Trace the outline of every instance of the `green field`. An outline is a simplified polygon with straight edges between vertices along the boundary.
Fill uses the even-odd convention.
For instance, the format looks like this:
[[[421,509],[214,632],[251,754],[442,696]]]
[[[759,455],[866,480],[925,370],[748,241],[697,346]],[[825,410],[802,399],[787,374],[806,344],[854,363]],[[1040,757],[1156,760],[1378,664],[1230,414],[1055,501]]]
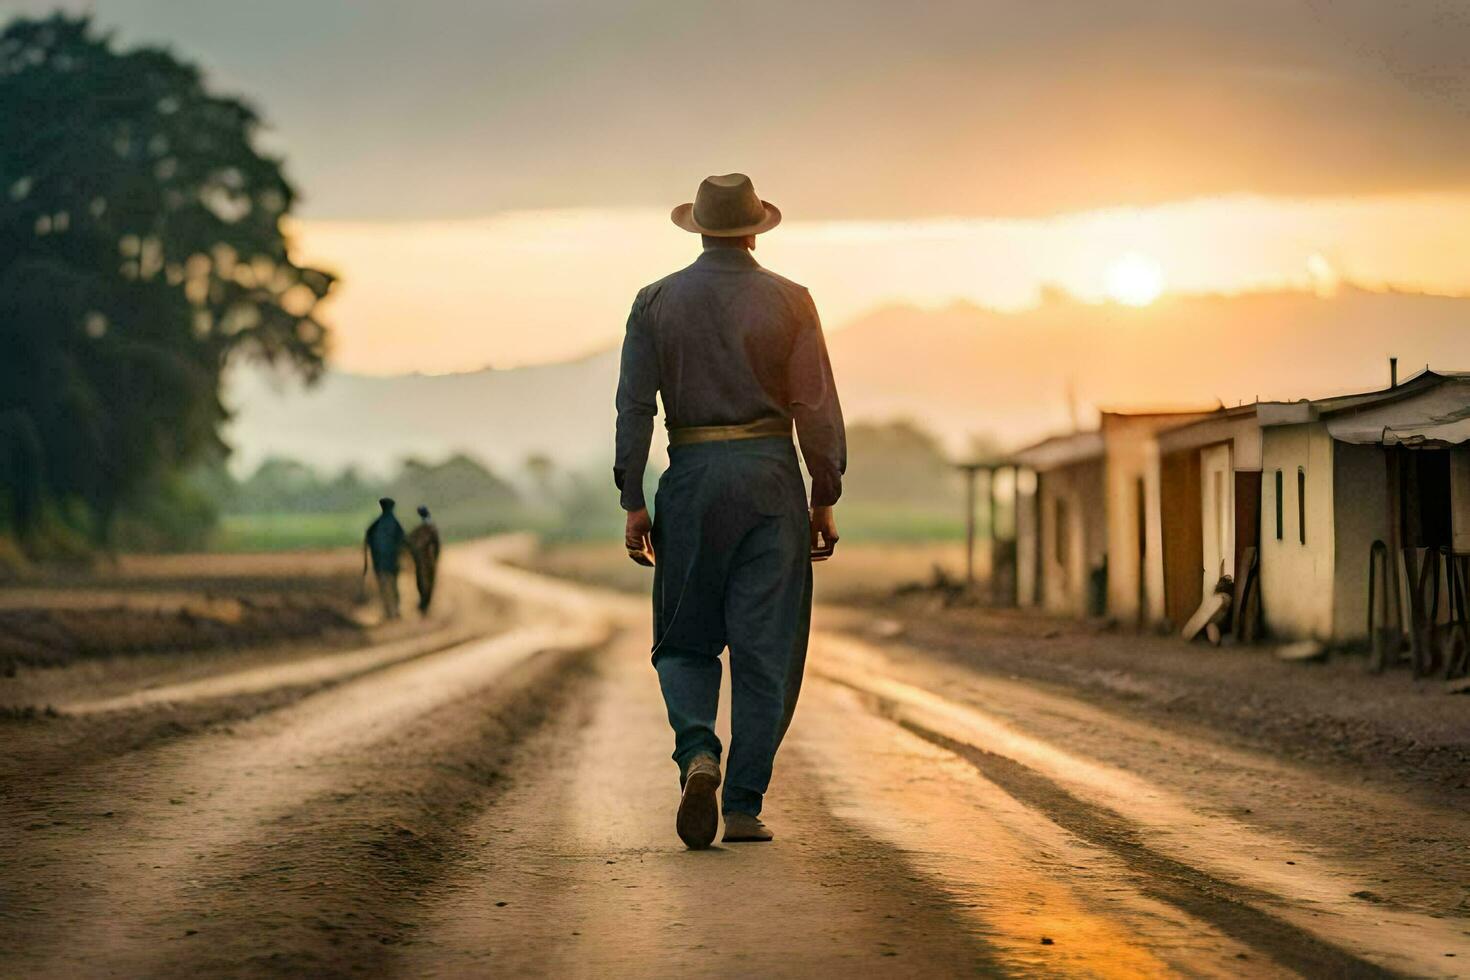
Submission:
[[[213,536],[212,550],[227,552],[278,551],[359,546],[364,531],[378,511],[372,507],[352,512],[320,513],[279,512],[223,515]],[[875,542],[943,542],[964,539],[964,514],[919,507],[887,506],[864,503],[842,503],[837,508],[839,528],[848,540]],[[623,529],[614,510],[595,527],[562,528],[550,519],[496,520],[493,515],[478,515],[479,521],[452,514],[440,524],[446,538],[456,540],[510,530],[529,530],[555,541],[617,541]],[[983,537],[985,530],[983,513],[976,532]],[[417,519],[409,514],[404,527],[411,527]]]
[[[366,529],[378,513],[377,507],[343,513],[303,513],[283,512],[222,515],[211,541],[211,550],[230,553],[322,549],[360,546]],[[527,530],[548,536],[566,538],[555,534],[556,529],[521,520],[509,520],[498,515],[477,514],[463,515],[451,512],[446,519],[438,521],[443,538],[448,541],[466,540],[510,531]],[[411,528],[419,521],[415,515],[399,516],[406,530]],[[608,533],[609,540],[619,537],[622,530],[620,525]]]
[[[959,508],[951,512],[914,506],[844,503],[839,502],[836,509],[838,528],[841,535],[857,540],[892,542],[921,542],[962,540],[965,534],[964,514]],[[984,525],[977,527],[977,533],[984,534]]]
[[[373,508],[353,513],[282,513],[225,515],[221,519],[213,540],[213,550],[228,552],[243,552],[321,549],[360,545],[363,533],[377,511]]]
[[[212,540],[212,551],[241,552],[319,549],[357,546],[375,514],[374,510],[348,514],[336,513],[316,514],[284,513],[224,515]],[[843,535],[854,541],[887,542],[940,542],[963,540],[964,526],[961,515],[949,516],[916,510],[838,506],[838,521]],[[609,525],[603,534],[561,534],[557,528],[540,526],[521,528],[486,526],[482,533],[510,530],[531,530],[555,540],[619,540],[622,526]],[[453,540],[467,535],[445,534]]]

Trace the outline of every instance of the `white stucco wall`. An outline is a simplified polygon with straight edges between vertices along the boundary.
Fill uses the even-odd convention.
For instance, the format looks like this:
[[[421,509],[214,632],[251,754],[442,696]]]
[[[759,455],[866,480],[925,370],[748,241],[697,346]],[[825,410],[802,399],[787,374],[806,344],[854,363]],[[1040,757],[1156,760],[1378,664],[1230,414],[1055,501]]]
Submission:
[[[1200,449],[1201,483],[1200,516],[1203,563],[1202,572],[1202,594],[1207,596],[1212,593],[1223,574],[1235,578],[1235,472],[1230,442]]]
[[[1106,510],[1107,514],[1108,591],[1107,608],[1109,615],[1127,624],[1139,621],[1140,577],[1143,573],[1139,552],[1138,499],[1147,461],[1140,432],[1104,432],[1109,443],[1106,470],[1107,490]],[[1143,490],[1145,501],[1148,493],[1144,486]]]
[[[1268,427],[1262,430],[1262,520],[1260,565],[1262,608],[1265,624],[1274,636],[1285,639],[1313,637],[1329,641],[1333,635],[1335,574],[1333,442],[1320,422]],[[1306,543],[1300,542],[1298,514],[1298,468],[1306,475]],[[1276,536],[1276,510],[1275,471],[1282,471],[1282,538]]]
[[[1369,554],[1373,540],[1390,541],[1387,465],[1384,450],[1377,445],[1357,445],[1335,442],[1333,446],[1335,555],[1334,607],[1332,637],[1336,641],[1353,641],[1366,638],[1367,590]]]
[[[1147,449],[1147,458],[1145,464],[1145,499],[1147,523],[1144,575],[1146,579],[1146,596],[1147,600],[1146,619],[1149,624],[1161,623],[1166,616],[1161,493],[1161,465],[1157,443],[1149,442]]]
[[[1041,535],[1041,604],[1048,612],[1083,617],[1087,612],[1088,583],[1091,571],[1102,564],[1105,544],[1105,522],[1103,467],[1101,461],[1091,461],[1049,470],[1041,475],[1038,512]],[[1068,517],[1063,562],[1058,561],[1057,500],[1065,501]]]
[[[1036,589],[1037,562],[1039,555],[1039,481],[1032,471],[1023,471],[1018,474],[1015,500],[1016,514],[1017,572],[1016,595],[1017,605],[1022,608],[1029,608],[1038,604],[1040,598]]]

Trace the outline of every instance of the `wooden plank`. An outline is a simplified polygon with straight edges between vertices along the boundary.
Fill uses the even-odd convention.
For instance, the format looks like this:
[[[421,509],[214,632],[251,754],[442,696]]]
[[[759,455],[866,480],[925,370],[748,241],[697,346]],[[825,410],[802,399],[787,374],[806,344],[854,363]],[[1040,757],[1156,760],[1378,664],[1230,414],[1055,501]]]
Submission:
[[[965,472],[965,522],[966,544],[966,581],[967,585],[973,586],[975,580],[974,571],[975,523],[975,492],[976,472],[973,467],[966,467]]]
[[[1192,640],[1204,630],[1206,626],[1224,616],[1230,605],[1230,597],[1227,593],[1214,592],[1204,600],[1182,630],[1181,635],[1185,640]]]
[[[1203,544],[1200,505],[1200,463],[1197,449],[1164,455],[1161,460],[1161,515],[1165,580],[1165,609],[1168,620],[1176,625],[1185,623],[1202,601]]]
[[[1231,621],[1233,634],[1242,642],[1250,642],[1254,637],[1254,631],[1246,621],[1250,613],[1249,608],[1251,591],[1257,587],[1258,559],[1257,548],[1252,544],[1243,549],[1237,563],[1237,575],[1235,579]]]

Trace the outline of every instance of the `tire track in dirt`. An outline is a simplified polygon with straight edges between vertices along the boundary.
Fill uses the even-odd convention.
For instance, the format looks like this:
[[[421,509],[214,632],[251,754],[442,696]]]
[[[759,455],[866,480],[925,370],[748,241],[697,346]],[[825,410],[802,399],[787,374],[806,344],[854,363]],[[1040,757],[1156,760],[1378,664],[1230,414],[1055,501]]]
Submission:
[[[388,643],[296,660],[286,664],[274,664],[228,672],[194,680],[145,688],[116,696],[67,702],[55,708],[61,715],[84,716],[209,700],[248,696],[286,688],[311,689],[350,680],[368,673],[469,642],[485,632],[479,628],[447,626],[423,635]]]
[[[325,855],[339,838],[354,858],[342,867],[362,869],[364,854],[393,854],[397,848],[437,850],[435,834],[412,831],[413,823],[459,811],[455,800],[479,785],[460,744],[475,746],[470,756],[492,742],[507,742],[524,704],[513,697],[519,685],[552,683],[570,652],[587,650],[607,640],[605,629],[532,627],[379,670],[238,726],[231,735],[214,733],[123,756],[92,784],[49,787],[23,807],[52,822],[22,836],[0,876],[17,912],[0,923],[0,947],[22,951],[10,964],[44,976],[90,975],[124,965],[129,975],[188,974],[187,957],[175,965],[173,944],[196,939],[211,921],[219,931],[212,944],[226,949],[237,935],[247,962],[270,938],[234,929],[243,908],[296,910],[275,922],[299,922],[313,893],[279,858],[283,852]],[[353,880],[358,902],[370,903],[374,873]],[[246,896],[234,915],[211,916],[212,902],[228,904],[235,894]],[[377,922],[391,940],[397,928],[358,909],[357,922]],[[378,832],[402,813],[410,834]],[[359,851],[353,828],[378,845]],[[105,819],[98,819],[99,799],[115,800]],[[313,859],[301,867],[332,871],[334,864]],[[6,817],[24,826],[27,818],[8,804]],[[393,879],[393,864],[369,864]],[[489,729],[472,721],[489,717]]]
[[[961,742],[908,720],[898,720],[902,728],[970,762],[988,780],[1078,838],[1106,849],[1137,874],[1136,885],[1142,892],[1167,903],[1237,939],[1280,964],[1303,975],[1354,978],[1385,978],[1399,975],[1350,953],[1262,910],[1274,902],[1269,895],[1222,880],[1148,848],[1138,828],[1115,813],[1073,795],[1043,775],[1004,756]],[[879,704],[880,712],[891,717],[892,706]]]
[[[515,863],[486,861],[486,881],[477,912],[459,912],[445,941],[442,930],[430,930],[428,944],[435,954],[414,959],[414,969],[446,975],[492,967],[516,973],[591,975],[648,971],[716,975],[712,957],[723,951],[776,976],[839,969],[877,936],[896,954],[895,931],[887,920],[843,937],[854,949],[812,944],[768,924],[766,941],[741,934],[741,917],[719,917],[719,938],[701,932],[693,946],[669,946],[670,935],[659,935],[660,921],[676,936],[693,922],[714,923],[716,912],[683,909],[679,899],[701,875],[699,868],[671,869],[678,850],[667,854],[616,799],[629,764],[623,757],[595,772],[573,771],[553,783],[581,788],[559,795],[550,787],[536,801],[550,813],[593,811],[590,817],[571,816],[552,830],[520,809],[501,816],[504,824],[482,831],[488,847],[503,832],[520,841]],[[882,876],[866,885],[875,890],[916,889],[925,908],[944,907],[947,923],[937,931],[936,948],[949,950],[966,943],[986,972],[1045,972],[1051,975],[1151,976],[1178,970],[1192,975],[1237,976],[1247,949],[1207,920],[1151,899],[1122,864],[1081,874],[1049,857],[1036,862],[1013,843],[1005,859],[955,862],[952,852],[942,868],[930,867],[946,850],[938,843],[933,854],[903,849],[915,834],[871,834],[869,814],[844,802],[836,811],[824,802],[813,820],[809,800],[852,790],[850,777],[870,764],[836,748],[810,756],[804,734],[812,724],[798,720],[795,734],[803,749],[787,748],[781,770],[802,772],[795,785],[779,785],[776,806],[790,805],[805,839],[850,854],[884,854]],[[635,869],[599,869],[591,839],[613,854],[629,840],[645,841]],[[820,698],[828,744],[843,744],[855,705],[844,707]],[[986,848],[983,830],[994,815],[982,810],[957,816],[962,848]],[[711,895],[760,887],[767,860],[745,869],[750,882],[733,875],[708,888]],[[766,902],[783,926],[806,921],[786,893]],[[646,741],[666,740],[657,703],[649,703],[640,727]],[[898,802],[896,820],[923,823],[926,803],[919,796]],[[536,925],[547,918],[576,924],[569,934],[556,942]],[[657,696],[649,677],[640,689],[624,681],[623,704]],[[1067,835],[1067,829],[1033,816],[1027,833]],[[1062,949],[1034,929],[1047,920],[1065,931]],[[597,743],[601,752],[616,755],[624,740],[607,735]],[[1280,973],[1261,957],[1251,956],[1257,975]],[[905,774],[883,765],[881,779],[902,781]],[[629,744],[621,756],[647,755],[647,746]],[[618,610],[639,608],[618,597],[608,604]],[[541,839],[560,834],[566,843],[558,849]],[[641,795],[657,798],[657,784],[650,781]],[[615,887],[637,889],[620,902]],[[802,900],[820,908],[822,894]],[[456,968],[436,970],[446,956]]]
[[[1364,884],[1339,890],[1341,894],[1371,890],[1369,901],[1387,907],[1470,920],[1470,852],[1463,844],[1470,836],[1470,810],[1422,800],[1410,784],[1383,784],[1361,770],[1347,771],[1267,747],[1243,745],[1231,734],[1160,721],[1084,692],[966,667],[905,643],[862,644],[862,638],[846,634],[838,647],[843,659],[859,660],[846,640],[858,640],[876,672],[902,678],[1009,727],[1083,755],[1097,765],[1143,776],[1153,788],[1164,789],[1199,813],[1238,822],[1352,874]],[[1278,855],[1300,860],[1301,852]],[[1291,884],[1289,874],[1277,882]]]
[[[400,974],[418,977],[505,976],[592,977],[622,976],[759,977],[1007,975],[1009,971],[972,929],[947,893],[916,873],[894,848],[834,817],[822,772],[802,754],[784,754],[767,808],[778,839],[770,844],[721,845],[699,852],[687,851],[674,835],[673,820],[678,798],[677,770],[668,757],[671,742],[643,629],[599,656],[577,716],[525,743],[513,770],[526,774],[465,829],[473,856],[435,886],[436,900],[419,942],[400,950]]]
[[[1080,839],[986,779],[963,759],[901,728],[873,710],[873,703],[859,692],[818,679],[806,686],[800,722],[793,728],[794,748],[817,767],[837,818],[896,848],[914,873],[951,897],[973,929],[994,949],[997,959],[1019,974],[1055,977],[1139,978],[1180,975],[1203,978],[1235,978],[1249,964],[1251,976],[1266,978],[1296,976],[1207,922],[1157,900],[1141,889],[1134,873],[1105,850]]]
[[[1458,925],[1406,907],[1369,907],[1358,897],[1362,876],[1351,864],[1339,865],[1297,842],[1197,808],[1126,770],[1093,763],[1071,754],[1060,743],[1028,738],[985,715],[897,680],[904,673],[891,665],[875,673],[854,665],[849,643],[827,634],[814,635],[814,671],[867,694],[897,692],[904,709],[894,715],[1038,771],[1102,811],[1123,814],[1154,853],[1179,867],[1159,865],[1155,873],[1166,879],[1180,868],[1195,874],[1196,885],[1208,880],[1234,886],[1230,900],[1260,896],[1266,921],[1231,919],[1262,910],[1245,904],[1246,912],[1212,906],[1182,906],[1165,900],[1181,897],[1165,889],[1150,893],[1133,880],[1148,873],[1126,865],[1121,856],[1094,844],[1036,807],[1030,808],[1058,832],[1105,851],[1114,865],[1115,886],[1104,886],[1104,891],[1132,891],[1141,897],[1121,920],[1131,928],[1154,920],[1158,937],[1168,943],[1170,927],[1179,946],[1195,945],[1195,936],[1209,930],[1220,936],[1215,951],[1243,936],[1274,954],[1285,944],[1307,948],[1304,959],[1354,974],[1380,975],[1390,966],[1417,974],[1446,976],[1457,960],[1448,958],[1466,944]],[[1168,910],[1194,927],[1183,933],[1166,924]],[[638,609],[624,597],[606,597],[608,608]],[[1186,958],[1176,962],[1186,972],[1199,973],[1199,964]],[[1060,885],[1073,877],[1064,869],[1054,869]],[[1139,901],[1155,903],[1141,920]],[[584,604],[599,594],[594,590],[582,590]],[[559,584],[549,587],[564,594],[574,589]],[[1298,859],[1294,862],[1282,861],[1283,852]],[[1107,739],[1106,724],[1096,737]]]
[[[1085,840],[1102,845],[1127,840],[1131,845],[1113,849],[1118,859],[1138,861],[1135,871],[1155,874],[1152,893],[1271,956],[1321,958],[1324,968],[1364,972],[1396,969],[1416,975],[1453,975],[1453,965],[1470,951],[1463,929],[1440,917],[1408,909],[1366,905],[1356,894],[1367,887],[1360,876],[1312,853],[1310,847],[1201,810],[1131,772],[1095,763],[997,720],[981,710],[884,675],[853,641],[829,638],[818,671],[824,679],[857,692],[893,722],[949,750],[984,753],[986,778],[1004,762],[1036,775],[1072,800],[1092,808],[1075,828],[1065,821],[1082,812],[1059,797],[1047,797],[1060,807],[1055,813],[1037,803],[1037,812]],[[1036,803],[1039,783],[1012,778],[1011,783],[1022,802]],[[1105,833],[1104,827],[1128,828],[1127,836]],[[995,779],[1016,775],[1009,768]]]
[[[89,769],[106,766],[116,757],[215,729],[223,731],[357,677],[506,630],[508,617],[505,602],[462,582],[448,581],[444,605],[429,622],[399,624],[376,642],[345,647],[287,644],[273,648],[250,648],[226,653],[216,650],[120,657],[45,670],[0,693],[9,702],[0,709],[0,738],[10,751],[0,756],[0,797],[33,794],[51,780],[87,779]]]
[[[154,930],[176,938],[123,964],[128,974],[153,977],[314,975],[318,976],[383,975],[392,973],[400,948],[417,942],[427,894],[441,876],[454,874],[467,855],[462,829],[519,778],[510,764],[520,743],[566,712],[587,686],[589,651],[584,649],[536,658],[506,673],[488,698],[477,692],[408,726],[343,772],[341,787],[306,799],[258,830],[256,839],[213,858],[207,871],[188,881]]]

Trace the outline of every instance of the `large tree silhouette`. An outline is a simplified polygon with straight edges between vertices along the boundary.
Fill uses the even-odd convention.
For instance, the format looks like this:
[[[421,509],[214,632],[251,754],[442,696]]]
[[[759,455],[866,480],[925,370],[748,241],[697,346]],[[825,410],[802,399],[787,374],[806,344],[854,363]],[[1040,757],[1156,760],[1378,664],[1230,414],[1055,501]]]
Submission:
[[[223,368],[234,358],[257,358],[314,380],[322,369],[328,334],[314,312],[334,283],[330,274],[293,263],[281,225],[296,197],[277,160],[256,148],[259,117],[246,102],[208,92],[199,69],[158,48],[119,49],[84,16],[13,20],[0,35],[0,500],[0,531],[7,525],[25,539],[49,513],[82,525],[104,542],[119,509],[201,454],[223,450],[218,433],[226,415],[217,396]]]

